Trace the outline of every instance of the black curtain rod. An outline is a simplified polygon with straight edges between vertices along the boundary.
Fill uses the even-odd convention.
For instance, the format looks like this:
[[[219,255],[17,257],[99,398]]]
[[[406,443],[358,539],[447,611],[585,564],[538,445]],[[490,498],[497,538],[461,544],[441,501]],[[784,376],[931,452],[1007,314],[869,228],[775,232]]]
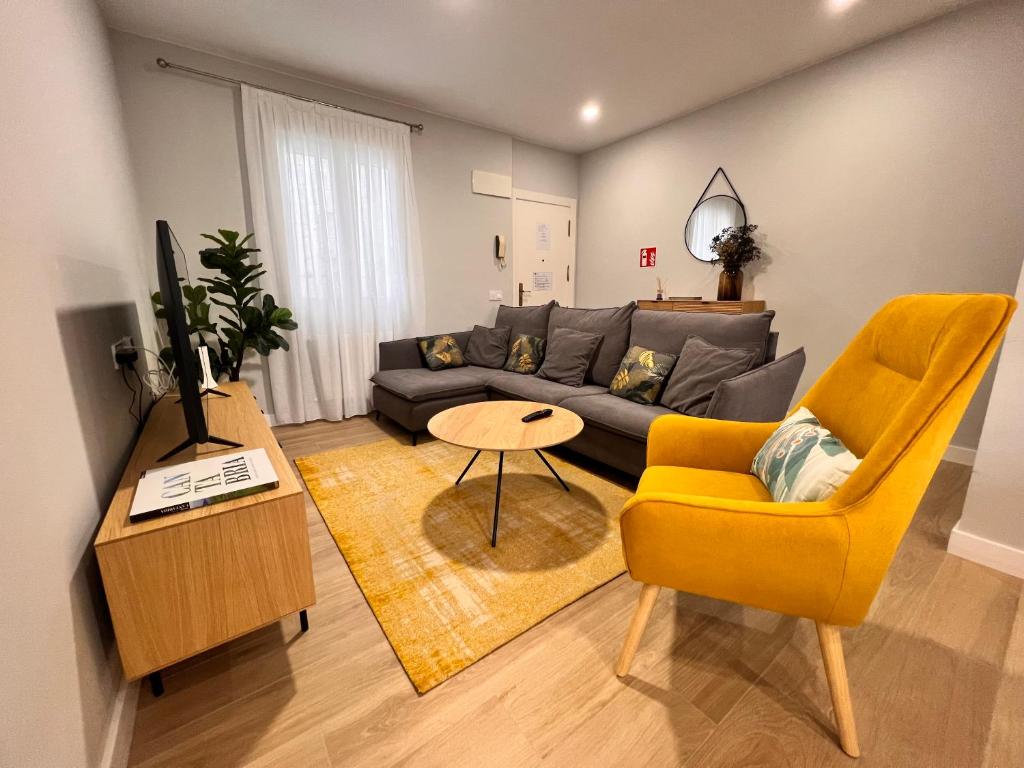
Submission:
[[[232,78],[170,62],[163,58],[156,58],[156,64],[163,69],[174,69],[236,85],[245,85],[297,99],[306,102],[376,118],[395,123],[407,125],[411,131],[419,133],[423,131],[424,127],[422,123],[411,123],[406,121],[398,120],[319,100]]]

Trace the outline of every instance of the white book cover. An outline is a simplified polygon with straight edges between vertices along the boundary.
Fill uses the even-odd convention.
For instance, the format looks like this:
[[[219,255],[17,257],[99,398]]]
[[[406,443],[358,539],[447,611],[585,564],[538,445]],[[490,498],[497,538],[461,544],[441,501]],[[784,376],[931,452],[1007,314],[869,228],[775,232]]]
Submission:
[[[133,522],[175,512],[183,511],[273,489],[279,486],[278,477],[265,450],[263,448],[219,455],[171,466],[145,470],[137,484],[129,515],[129,521]]]

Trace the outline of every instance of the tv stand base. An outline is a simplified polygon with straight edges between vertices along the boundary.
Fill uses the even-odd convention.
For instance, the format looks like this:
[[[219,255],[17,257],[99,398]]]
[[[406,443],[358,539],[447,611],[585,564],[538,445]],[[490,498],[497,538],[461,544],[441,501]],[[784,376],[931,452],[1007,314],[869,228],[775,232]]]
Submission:
[[[200,444],[200,441],[188,438],[180,444],[166,453],[157,460],[157,463],[161,463],[178,453],[193,445]],[[245,446],[241,443],[210,435],[203,444],[212,443],[227,447],[238,448]]]

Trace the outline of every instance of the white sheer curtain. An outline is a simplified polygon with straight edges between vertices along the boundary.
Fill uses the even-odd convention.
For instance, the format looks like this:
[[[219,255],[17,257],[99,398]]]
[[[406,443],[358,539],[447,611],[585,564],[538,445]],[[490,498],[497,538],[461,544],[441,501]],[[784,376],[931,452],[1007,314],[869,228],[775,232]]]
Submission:
[[[377,343],[423,332],[423,288],[419,228],[413,180],[409,131],[407,126],[305,102],[243,85],[242,94],[245,148],[256,245],[268,273],[260,280],[281,306],[292,308],[299,330],[288,334],[292,351],[274,353],[266,359],[274,418],[279,423],[296,423],[319,419],[336,420],[370,411],[370,376],[377,370]]]

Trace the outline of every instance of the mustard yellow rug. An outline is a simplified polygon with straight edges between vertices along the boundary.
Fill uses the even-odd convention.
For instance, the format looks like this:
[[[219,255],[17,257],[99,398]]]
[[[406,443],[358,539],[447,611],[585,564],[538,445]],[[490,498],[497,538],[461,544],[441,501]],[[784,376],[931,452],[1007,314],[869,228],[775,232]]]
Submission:
[[[482,453],[459,487],[453,484],[473,452],[435,440],[415,447],[385,440],[296,459],[297,465],[318,508],[399,659],[417,690],[424,693],[577,599],[625,571],[617,519],[629,490],[546,454],[572,491],[565,492],[533,452],[505,454],[497,548],[489,546],[497,466],[497,454]]]

